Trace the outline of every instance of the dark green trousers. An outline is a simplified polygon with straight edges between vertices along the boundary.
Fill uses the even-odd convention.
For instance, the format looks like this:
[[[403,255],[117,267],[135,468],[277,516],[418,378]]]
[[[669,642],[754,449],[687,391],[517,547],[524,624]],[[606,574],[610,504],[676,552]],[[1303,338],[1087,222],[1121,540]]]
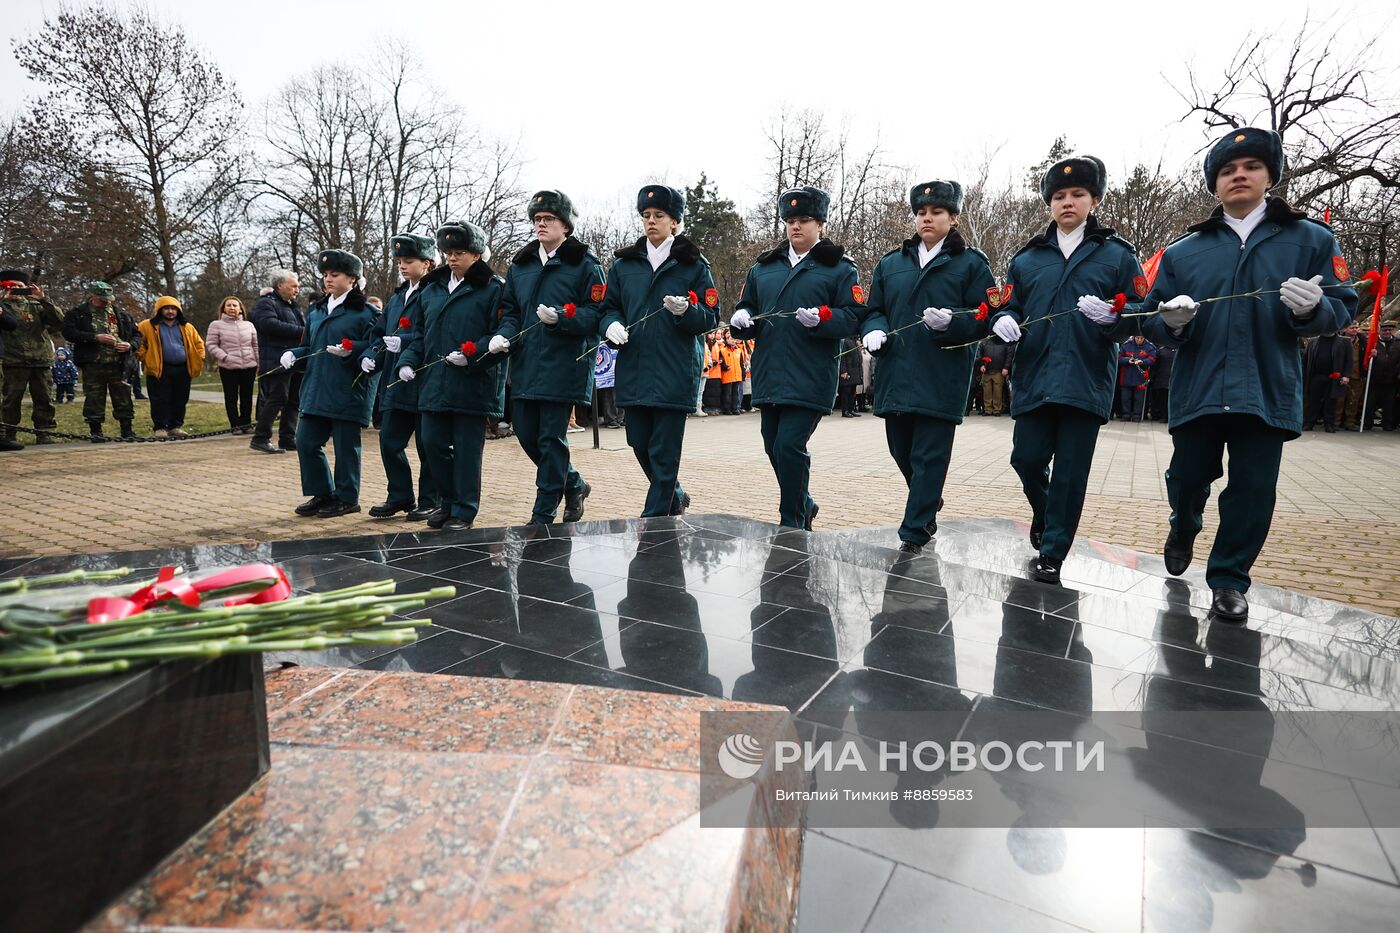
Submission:
[[[815,505],[809,491],[811,458],[806,446],[822,417],[821,412],[803,407],[767,404],[759,406],[761,415],[760,427],[766,453],[774,470],[780,489],[780,524],[787,527],[805,528]]]
[[[343,503],[358,504],[360,487],[361,461],[361,425],[355,421],[332,419],[314,415],[302,415],[295,436],[303,494],[311,496],[332,494]],[[335,451],[334,482],[324,448],[328,440],[333,442]]]
[[[1095,414],[1066,405],[1044,405],[1017,417],[1013,433],[1013,445],[1010,463],[1020,478],[1037,526],[1044,527],[1040,554],[1063,561],[1071,548],[1081,516],[1100,420]]]
[[[1253,415],[1219,414],[1202,416],[1172,430],[1173,455],[1165,476],[1173,533],[1178,542],[1192,539],[1201,531],[1203,514],[1212,482],[1224,475],[1223,456],[1228,447],[1229,471],[1228,483],[1218,498],[1220,522],[1205,571],[1209,586],[1247,592],[1252,581],[1248,573],[1267,539],[1274,510],[1283,443],[1289,435]]]
[[[386,474],[388,491],[386,501],[392,503],[415,503],[421,507],[437,507],[440,498],[435,476],[425,450],[418,413],[396,409],[382,409],[379,431],[379,443],[381,458]],[[418,495],[415,501],[411,468],[405,451],[411,436],[414,440],[419,459]]]
[[[16,363],[8,363],[3,370],[3,401],[0,405],[0,416],[6,424],[20,424],[22,402],[25,391],[29,391],[33,403],[31,418],[34,428],[42,430],[56,429],[56,410],[53,403],[51,365],[32,366]]]
[[[450,516],[473,523],[479,511],[486,420],[484,416],[444,412],[422,412],[420,416],[419,437],[440,495],[441,506],[448,510]]]
[[[566,491],[575,491],[584,485],[583,477],[570,464],[567,433],[572,403],[517,399],[512,401],[512,426],[523,450],[537,467],[536,481],[537,493],[531,520],[548,524],[554,521],[559,502]]]
[[[641,517],[669,516],[675,499],[684,496],[684,491],[677,480],[687,413],[683,411],[643,406],[628,406],[626,410],[625,428],[627,440],[650,484]]]
[[[885,416],[885,428],[889,450],[906,481],[909,490],[902,524],[899,530],[899,539],[923,546],[931,539],[925,528],[934,520],[947,476],[956,425],[944,419],[914,413],[898,413]]]
[[[131,388],[126,378],[126,372],[124,363],[88,363],[80,368],[84,394],[83,417],[86,422],[105,422],[107,394],[111,394],[113,415],[119,422],[134,420],[134,409]]]

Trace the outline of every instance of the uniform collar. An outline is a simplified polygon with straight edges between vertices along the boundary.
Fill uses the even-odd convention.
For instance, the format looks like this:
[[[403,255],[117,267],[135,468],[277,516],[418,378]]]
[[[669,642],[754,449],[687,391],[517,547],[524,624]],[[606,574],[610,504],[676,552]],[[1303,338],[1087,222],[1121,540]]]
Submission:
[[[647,258],[653,269],[657,269],[669,258],[675,237],[669,236],[658,246],[653,246],[649,240],[646,241]]]
[[[921,269],[942,252],[947,237],[939,239],[931,248],[925,246],[921,238],[920,239],[917,248],[917,254]]]
[[[1221,218],[1225,224],[1237,234],[1242,242],[1246,242],[1251,232],[1263,221],[1268,206],[1267,198],[1243,218],[1235,218],[1222,210]]]
[[[1059,249],[1063,256],[1068,259],[1085,238],[1087,224],[1087,220],[1069,233],[1065,233],[1061,228],[1056,227],[1056,241]]]

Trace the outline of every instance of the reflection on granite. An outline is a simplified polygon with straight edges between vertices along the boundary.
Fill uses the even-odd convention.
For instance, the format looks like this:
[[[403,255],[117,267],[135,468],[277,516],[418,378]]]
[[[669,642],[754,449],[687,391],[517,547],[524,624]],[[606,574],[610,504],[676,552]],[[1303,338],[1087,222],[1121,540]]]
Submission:
[[[988,711],[1005,708],[1054,709],[1079,717],[1092,710],[1330,711],[1343,730],[1347,712],[1394,710],[1400,702],[1400,620],[1266,585],[1252,588],[1248,630],[1221,625],[1208,616],[1210,597],[1200,565],[1173,579],[1158,556],[1080,539],[1066,561],[1060,587],[1030,580],[1026,523],[1005,519],[949,520],[922,556],[901,555],[894,528],[808,533],[729,515],[690,516],[440,533],[422,529],[352,538],[43,559],[22,564],[25,573],[111,565],[208,567],[249,560],[280,560],[303,592],[389,575],[409,589],[457,583],[459,598],[418,612],[433,621],[415,643],[398,649],[297,655],[284,660],[360,670],[303,672],[304,689],[289,687],[271,724],[278,755],[321,755],[539,758],[572,762],[522,776],[516,794],[547,780],[572,801],[600,799],[642,779],[608,769],[643,767],[659,771],[650,787],[665,801],[681,785],[697,696],[786,707],[812,729],[877,729],[867,711],[942,710],[975,722]],[[1339,928],[1376,928],[1373,918],[1395,916],[1400,835],[1394,830],[1342,830],[1303,824],[1298,833],[1242,839],[1222,831],[920,829],[928,815],[910,811],[897,829],[826,831],[815,876],[840,875],[833,866],[862,864],[864,875],[900,882],[861,896],[873,929],[918,914],[920,896],[971,911],[996,903],[996,922],[1011,928],[1203,929],[1285,914],[1265,898]],[[706,853],[714,844],[785,864],[800,847],[782,834],[735,839],[676,821],[630,853],[589,848],[598,823],[559,828],[589,852],[615,852],[583,878],[567,852],[545,866],[534,851],[509,852],[510,865],[539,865],[553,886],[542,896],[529,878],[511,878],[497,904],[455,904],[438,918],[487,919],[502,929],[644,925],[649,918],[626,914],[624,893],[662,887],[670,909],[707,916],[698,890],[712,881]],[[492,679],[498,685],[470,701],[382,679],[407,670]],[[1274,741],[1317,748],[1313,765],[1346,773],[1327,737],[1305,735],[1280,716]],[[534,689],[567,692],[567,714],[546,724],[517,706]],[[660,854],[693,872],[693,886],[658,881]],[[1400,791],[1374,774],[1352,783],[1362,801]],[[644,719],[653,745],[631,744],[608,727]],[[801,915],[801,929],[831,929],[819,907]],[[778,874],[756,879],[746,890],[767,904],[783,899],[761,893]],[[422,891],[375,888],[381,897],[407,904]],[[617,819],[624,836],[645,828],[631,813]],[[596,782],[592,797],[568,782],[581,773]],[[500,748],[483,744],[481,729],[502,728]],[[328,745],[339,733],[354,749]]]
[[[701,830],[699,823],[699,720],[704,710],[768,709],[703,698],[667,697],[582,686],[469,677],[285,668],[266,675],[275,755],[272,773],[88,926],[93,931],[211,928],[393,930],[538,929],[788,929],[795,913],[802,842],[794,829]]]

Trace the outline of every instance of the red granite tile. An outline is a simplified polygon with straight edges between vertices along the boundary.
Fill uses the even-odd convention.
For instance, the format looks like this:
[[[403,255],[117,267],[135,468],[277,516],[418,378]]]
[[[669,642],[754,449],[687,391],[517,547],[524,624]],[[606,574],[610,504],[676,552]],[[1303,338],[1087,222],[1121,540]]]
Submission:
[[[323,716],[302,719],[294,730],[285,731],[277,738],[302,744],[328,745],[344,748],[382,748],[438,752],[493,752],[505,754],[533,753],[543,748],[573,687],[569,685],[408,673],[385,673]]]
[[[281,707],[276,713],[269,709],[269,739],[274,742],[288,741],[307,725],[333,710],[383,675],[377,672],[350,670],[332,671],[332,676],[298,696],[282,701]]]
[[[432,755],[296,747],[284,749],[270,775],[98,918],[89,930],[156,926],[328,930],[433,930],[461,928],[495,839],[500,819],[519,787],[526,763],[518,757],[486,755]]]
[[[504,833],[479,902],[473,909],[473,919],[489,923],[597,870],[678,826],[693,821],[699,797],[697,774],[544,758],[536,759]]]
[[[787,709],[701,697],[686,697],[580,686],[570,699],[566,713],[551,741],[550,754],[616,764],[684,771],[708,770],[714,763],[701,761],[700,746],[702,714],[711,711],[768,713],[785,718]],[[748,724],[755,720],[744,717]]]
[[[329,680],[339,672],[335,669],[321,668],[287,667],[265,673],[266,704],[269,715],[279,712],[288,704]]]

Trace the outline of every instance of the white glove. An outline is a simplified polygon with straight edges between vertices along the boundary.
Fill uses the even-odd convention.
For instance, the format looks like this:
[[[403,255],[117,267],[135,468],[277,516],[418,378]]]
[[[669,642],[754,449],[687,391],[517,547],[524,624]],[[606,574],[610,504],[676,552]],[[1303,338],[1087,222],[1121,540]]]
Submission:
[[[459,350],[455,350],[446,355],[445,359],[451,364],[459,367],[468,365],[471,361]]]
[[[412,381],[416,377],[416,373],[412,367],[405,365],[398,370],[398,377],[400,381],[405,382]]]
[[[800,308],[795,313],[796,319],[804,326],[810,328],[816,327],[820,322],[820,313],[818,309],[814,308]]]
[[[663,305],[669,312],[676,316],[681,316],[689,309],[690,303],[687,297],[681,296],[665,296],[663,299]]]
[[[1016,321],[1011,317],[1004,315],[997,318],[992,327],[992,333],[1007,343],[1018,341],[1021,337],[1021,329]]]
[[[730,326],[734,328],[746,329],[752,326],[753,322],[750,312],[746,309],[738,309],[732,315],[730,321]]]
[[[558,311],[552,307],[541,304],[537,308],[537,315],[542,322],[548,325],[552,325],[557,324],[560,316]]]
[[[1112,304],[1096,296],[1084,295],[1078,299],[1078,310],[1093,323],[1102,325],[1113,323],[1116,316],[1112,312]]]
[[[1163,323],[1173,331],[1178,331],[1186,326],[1195,316],[1200,305],[1187,295],[1180,295],[1159,305],[1158,310]]]
[[[1293,276],[1280,285],[1280,299],[1290,310],[1295,317],[1307,316],[1322,301],[1323,291],[1319,283],[1323,280],[1321,275],[1316,275],[1307,281]]]
[[[353,351],[345,349],[339,344],[332,344],[325,347],[325,352],[337,357],[342,358],[348,357]]]
[[[385,349],[393,353],[399,353],[402,341],[401,337],[394,335],[387,335],[382,338]]]
[[[290,350],[283,353],[279,359],[279,363],[283,369],[290,369],[295,365],[296,357],[294,353]]]
[[[613,322],[606,329],[605,336],[608,341],[619,346],[626,344],[629,338],[629,334],[627,328],[619,322]],[[663,300],[669,301],[669,297]]]
[[[502,335],[493,335],[488,344],[488,353],[501,353],[508,352],[510,345],[510,341]]]
[[[950,326],[953,315],[951,310],[943,308],[926,308],[922,314],[923,323],[931,330],[938,332],[944,331]]]
[[[374,359],[366,357],[361,360],[361,366],[362,372],[368,374],[373,372],[377,367]]]
[[[863,339],[864,348],[872,353],[878,350],[885,344],[887,337],[886,331],[881,330],[873,330],[865,335]]]

